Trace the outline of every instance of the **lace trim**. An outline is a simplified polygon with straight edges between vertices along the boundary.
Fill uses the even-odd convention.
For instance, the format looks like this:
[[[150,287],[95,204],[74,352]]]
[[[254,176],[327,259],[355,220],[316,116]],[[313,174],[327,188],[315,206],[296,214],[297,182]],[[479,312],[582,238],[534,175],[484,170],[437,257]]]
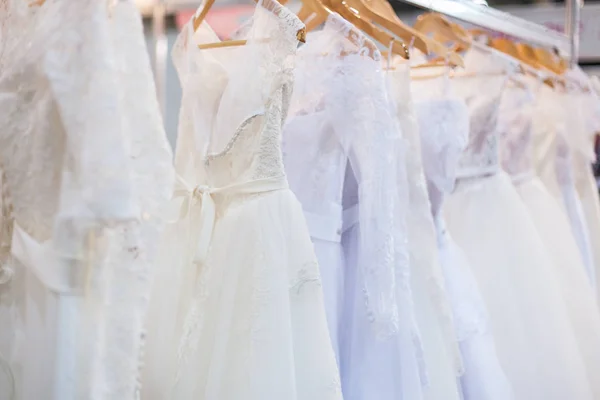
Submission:
[[[204,160],[206,165],[213,160],[224,156],[231,151],[240,136],[248,125],[254,121],[257,117],[265,115],[265,110],[260,111],[255,113],[249,117],[245,119],[235,132],[234,134],[225,147],[222,151],[216,153],[212,153],[207,155]]]
[[[297,276],[294,278],[290,284],[290,291],[297,295],[299,295],[306,284],[312,283],[321,286],[321,281],[319,273],[319,267],[318,263],[313,261],[305,264],[302,267],[298,272]],[[313,273],[309,272],[313,270]]]
[[[289,34],[298,42],[298,38],[297,35],[299,30],[305,29],[304,23],[298,18],[296,14],[292,13],[289,9],[283,6],[275,0],[260,0],[258,6],[270,11],[284,22],[283,27],[291,29],[286,32]]]

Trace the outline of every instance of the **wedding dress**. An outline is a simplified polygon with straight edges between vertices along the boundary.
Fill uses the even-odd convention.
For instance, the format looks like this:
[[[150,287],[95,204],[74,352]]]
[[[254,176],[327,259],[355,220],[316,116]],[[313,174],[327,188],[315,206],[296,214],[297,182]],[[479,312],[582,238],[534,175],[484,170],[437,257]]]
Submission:
[[[256,7],[245,45],[211,50],[199,50],[197,44],[219,41],[207,24],[202,24],[195,33],[191,22],[184,27],[175,44],[173,58],[184,90],[175,163],[178,176],[176,199],[180,204],[180,215],[170,228],[160,252],[163,257],[159,267],[171,271],[174,276],[165,282],[157,282],[153,296],[172,303],[171,295],[178,297],[174,319],[159,319],[159,329],[176,327],[175,331],[165,335],[162,345],[176,354],[176,360],[164,359],[163,379],[147,389],[145,396],[164,399],[249,400],[303,399],[318,400],[341,399],[339,377],[328,332],[318,265],[300,204],[287,186],[280,147],[281,129],[287,114],[293,83],[293,61],[298,43],[297,35],[304,27],[295,15],[274,1],[268,1]]]
[[[310,34],[308,42],[299,52],[296,64],[294,93],[290,112],[284,128],[283,154],[286,171],[291,188],[301,202],[320,265],[329,329],[333,346],[339,363],[339,346],[341,317],[344,304],[344,260],[341,239],[343,214],[342,199],[346,166],[350,161],[356,170],[375,171],[375,154],[365,151],[374,137],[369,130],[374,129],[374,117],[363,116],[359,107],[368,101],[373,82],[379,72],[378,67],[379,52],[373,54],[371,58],[364,54],[367,39],[337,14],[331,14],[321,31]],[[370,232],[370,238],[365,234],[361,259],[376,263],[376,259],[367,256],[367,248],[370,252],[386,239],[384,235],[392,233],[393,225],[389,223],[389,231],[379,232],[372,230],[391,214],[380,207],[391,207],[393,202],[385,203],[374,195],[384,188],[388,191],[395,181],[381,174],[376,181],[372,181],[373,189],[364,191],[361,214],[366,231]],[[347,123],[342,112],[361,113],[362,119],[357,117],[358,123],[354,125]],[[392,272],[392,262],[380,266]],[[365,215],[375,217],[369,227]],[[354,81],[346,76],[365,78]],[[341,101],[345,96],[349,96],[351,100]],[[379,215],[372,212],[381,211]]]
[[[590,283],[595,286],[595,271],[594,258],[588,225],[581,200],[575,185],[574,159],[581,149],[586,149],[581,145],[573,145],[581,142],[580,136],[582,132],[583,122],[579,107],[574,96],[543,85],[540,89],[538,101],[533,120],[534,159],[538,175],[547,188],[563,207],[568,217],[570,228],[575,239]],[[592,149],[587,147],[588,153]],[[583,158],[589,159],[590,155]]]
[[[600,300],[600,293],[598,289],[600,285],[600,197],[597,184],[591,165],[595,161],[596,157],[594,150],[596,136],[600,131],[600,100],[593,89],[591,80],[578,66],[574,70],[569,71],[581,82],[581,86],[590,88],[590,92],[582,92],[575,90],[574,100],[572,104],[571,112],[579,111],[583,123],[572,127],[580,127],[580,132],[572,132],[568,137],[570,145],[574,150],[572,159],[573,163],[573,171],[575,186],[582,206],[582,210],[588,231],[595,277],[594,287]]]
[[[322,31],[311,34],[299,53],[292,106],[284,131],[284,160],[291,187],[301,201],[319,261],[324,284],[325,303],[332,342],[338,353],[344,399],[417,399],[421,389],[418,336],[407,297],[402,274],[408,267],[405,242],[406,232],[399,218],[408,211],[400,202],[399,191],[404,190],[394,174],[397,162],[403,162],[400,134],[388,107],[379,51],[352,25],[336,14],[331,14]]]
[[[284,159],[291,187],[301,201],[318,257],[322,275],[332,343],[338,347],[344,399],[419,399],[422,387],[421,372],[423,368],[418,334],[403,273],[408,269],[405,229],[401,219],[407,211],[398,194],[405,190],[394,174],[397,164],[403,162],[400,133],[388,106],[379,52],[359,31],[336,13],[328,18],[322,31],[309,35],[308,42],[299,53],[292,107],[284,132]]]
[[[458,378],[463,369],[455,334],[450,307],[445,289],[438,256],[435,227],[433,221],[421,156],[421,146],[418,126],[410,90],[410,68],[408,64],[397,64],[388,73],[389,96],[395,107],[396,115],[408,149],[406,156],[406,165],[408,200],[409,209],[407,219],[410,268],[410,280],[414,301],[415,315],[423,343],[423,358],[427,369],[424,378],[423,398],[432,400],[443,399],[448,400],[461,398],[458,382]]]
[[[10,246],[14,278],[9,284],[13,296],[8,306],[14,313],[11,364],[16,379],[16,399],[133,399],[137,390],[143,316],[155,243],[162,224],[161,208],[168,198],[172,183],[171,155],[160,117],[139,15],[132,2],[76,2],[56,0],[32,7],[21,1],[7,2],[2,12],[2,42],[0,78],[0,162],[4,171],[2,204],[11,211],[3,215],[3,246]],[[15,29],[19,29],[19,35],[7,35]]]
[[[489,324],[487,312],[477,283],[473,275],[466,256],[453,240],[446,228],[442,207],[445,197],[453,190],[459,157],[467,142],[469,127],[469,116],[467,107],[462,101],[450,95],[446,77],[435,79],[414,79],[411,84],[418,118],[425,175],[435,224],[441,265],[447,291],[452,309],[457,338],[460,348],[465,371],[461,377],[461,391],[465,400],[508,400],[514,398],[511,386],[499,362]]]
[[[600,397],[600,387],[595,378],[596,371],[600,370],[600,345],[597,340],[600,335],[600,315],[593,291],[585,271],[579,250],[570,229],[568,219],[557,201],[546,189],[534,172],[532,140],[532,122],[534,102],[534,91],[541,85],[534,78],[520,77],[518,83],[512,83],[504,90],[499,115],[499,133],[504,142],[501,151],[503,168],[510,174],[514,184],[529,212],[552,260],[553,272],[556,276],[566,303],[568,312],[577,340],[580,352],[587,368],[588,379],[592,386],[594,398]]]
[[[472,48],[465,59],[469,76],[453,78],[453,91],[465,100],[470,112],[470,125],[469,142],[459,162],[458,179],[455,190],[445,203],[444,212],[450,234],[464,251],[478,284],[490,317],[490,325],[501,364],[514,390],[515,398],[520,400],[537,399],[589,399],[593,398],[558,284],[551,270],[553,266],[528,212],[508,177],[499,170],[497,119],[501,96],[507,77],[503,73],[513,68],[477,48]]]

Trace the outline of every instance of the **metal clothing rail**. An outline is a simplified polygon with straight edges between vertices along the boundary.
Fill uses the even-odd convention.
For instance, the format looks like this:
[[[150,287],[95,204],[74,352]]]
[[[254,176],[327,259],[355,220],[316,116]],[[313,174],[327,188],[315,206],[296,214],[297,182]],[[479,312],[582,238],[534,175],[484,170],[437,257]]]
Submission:
[[[394,0],[401,1],[422,8],[437,12],[480,27],[505,34],[533,44],[556,50],[563,56],[568,58],[572,66],[577,64],[579,52],[580,13],[583,0],[566,0],[565,25],[565,32],[561,33],[502,11],[483,5],[472,0]],[[183,10],[196,8],[201,2],[197,0],[155,0],[155,11],[153,15],[155,46],[155,73],[161,106],[164,112],[164,104],[166,60],[165,48],[166,36],[164,20],[167,14]]]
[[[514,16],[508,13],[468,0],[400,0],[406,3],[440,13],[477,26],[518,38],[527,42],[549,48],[558,50],[560,54],[569,58],[574,54],[570,37],[565,34],[552,30],[544,26]],[[578,27],[577,23],[567,26]],[[569,0],[575,4],[576,0]]]

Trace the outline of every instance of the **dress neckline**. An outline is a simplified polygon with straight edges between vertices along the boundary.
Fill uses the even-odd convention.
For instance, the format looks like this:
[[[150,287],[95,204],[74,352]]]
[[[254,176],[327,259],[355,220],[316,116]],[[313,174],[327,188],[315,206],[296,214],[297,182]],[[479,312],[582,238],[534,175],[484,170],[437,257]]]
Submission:
[[[201,109],[192,111],[204,120],[205,129],[195,133],[195,140],[200,140],[195,148],[201,151],[200,157],[205,161],[215,158],[227,153],[243,128],[257,116],[263,115],[276,89],[281,86],[282,75],[290,66],[288,60],[295,52],[298,45],[297,33],[304,26],[297,16],[274,0],[258,2],[248,28],[247,41],[244,45],[226,48],[200,49],[196,45],[220,41],[208,23],[203,22],[195,33],[192,20],[187,23],[178,38],[173,54],[173,61],[177,68],[184,91],[199,91],[194,96],[203,97],[202,101],[210,107],[212,111]],[[215,76],[221,76],[221,81],[214,81]],[[201,5],[196,14],[202,10],[205,5]],[[201,80],[192,78],[197,75]]]

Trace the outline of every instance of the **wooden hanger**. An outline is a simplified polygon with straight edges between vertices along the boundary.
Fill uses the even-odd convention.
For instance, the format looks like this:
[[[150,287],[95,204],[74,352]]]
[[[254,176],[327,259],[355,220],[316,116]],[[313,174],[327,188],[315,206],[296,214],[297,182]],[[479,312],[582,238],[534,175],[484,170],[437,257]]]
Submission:
[[[344,6],[353,10],[363,19],[381,26],[401,39],[406,43],[411,43],[419,50],[428,55],[433,53],[445,57],[452,66],[464,66],[464,62],[461,56],[451,51],[442,44],[430,38],[411,27],[400,20],[387,0],[331,0],[333,10],[338,11]],[[395,16],[391,17],[392,13]]]
[[[434,38],[443,41],[450,41],[455,43],[454,51],[461,52],[468,50],[470,48],[472,39],[468,31],[463,28],[459,25],[451,22],[441,14],[432,12],[421,14],[417,19],[414,25],[415,29],[425,34],[435,34]]]
[[[407,42],[413,42],[414,46],[426,55],[436,54],[442,59],[447,60],[446,64],[464,67],[464,61],[462,57],[453,50],[448,48],[438,41],[429,37],[416,29],[404,23],[398,16],[391,5],[388,0],[359,0],[363,3],[367,10],[376,14],[399,26],[405,33],[403,37],[399,32],[394,32],[400,37]]]
[[[399,55],[405,59],[409,59],[409,54],[408,47],[403,42],[398,40],[392,35],[376,27],[362,16],[356,9],[349,7],[345,0],[335,2],[325,1],[324,3],[327,8],[340,14],[345,19],[351,23],[356,27],[375,40],[386,46],[390,46],[393,53]]]
[[[542,65],[549,70],[555,73],[560,75],[564,73],[568,68],[568,62],[553,52],[542,48],[535,48],[531,46],[527,45],[523,45],[538,61]]]
[[[308,32],[312,31],[317,27],[324,23],[327,19],[333,12],[333,11],[320,0],[302,0],[302,6],[298,13],[298,18],[306,24],[306,28]]]
[[[223,41],[203,44],[199,44],[197,48],[202,49],[220,48],[244,45],[248,42],[245,40],[229,40],[227,41]],[[192,21],[194,32],[196,32],[206,17],[211,8],[214,4],[216,0],[206,0],[204,6],[198,15],[193,17]],[[306,39],[306,28],[304,27],[297,31],[296,37],[299,41],[304,43]],[[279,12],[276,7],[281,5],[275,0],[263,0],[263,4],[270,5],[275,7],[273,11],[275,13]],[[271,40],[268,38],[263,39],[266,41]],[[256,3],[259,0],[255,0]]]
[[[542,71],[548,71],[545,67],[539,63],[536,57],[523,46],[517,44],[506,38],[496,38],[498,39],[493,39],[489,42],[492,47],[509,55],[535,70]],[[561,79],[556,76],[552,77],[543,78],[543,83],[555,89],[557,84],[564,84]],[[521,73],[532,73],[522,66],[521,65]]]

